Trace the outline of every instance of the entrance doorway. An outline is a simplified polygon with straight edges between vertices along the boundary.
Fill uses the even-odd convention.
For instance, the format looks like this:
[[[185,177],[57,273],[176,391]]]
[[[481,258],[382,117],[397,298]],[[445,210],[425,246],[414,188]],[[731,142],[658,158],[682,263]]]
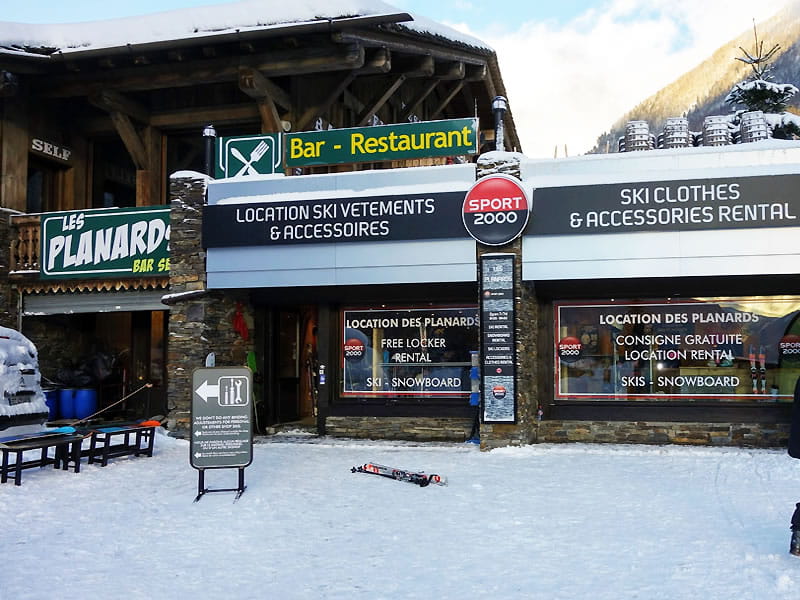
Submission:
[[[317,310],[315,306],[302,306],[297,308],[282,307],[269,310],[266,315],[265,358],[265,369],[266,373],[264,407],[267,427],[290,423],[307,428],[316,428],[317,390],[316,382],[318,366],[317,351]]]

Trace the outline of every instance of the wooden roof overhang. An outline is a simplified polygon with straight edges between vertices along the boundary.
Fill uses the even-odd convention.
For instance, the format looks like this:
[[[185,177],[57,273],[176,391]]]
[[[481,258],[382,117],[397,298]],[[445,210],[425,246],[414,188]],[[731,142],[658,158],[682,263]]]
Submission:
[[[481,131],[493,130],[492,98],[505,94],[494,51],[411,29],[401,24],[412,19],[407,13],[292,23],[239,31],[211,32],[195,37],[105,48],[0,52],[0,68],[17,72],[33,98],[70,104],[72,117],[86,134],[119,133],[139,169],[147,169],[146,128],[166,131],[192,129],[210,122],[218,126],[259,123],[263,132],[312,129],[317,118],[324,118],[336,128],[368,125],[377,114],[383,123],[403,122],[414,116],[424,121],[478,115]],[[506,117],[505,135],[508,149],[522,150],[510,112]],[[336,103],[347,107],[348,119],[334,118],[329,112]]]

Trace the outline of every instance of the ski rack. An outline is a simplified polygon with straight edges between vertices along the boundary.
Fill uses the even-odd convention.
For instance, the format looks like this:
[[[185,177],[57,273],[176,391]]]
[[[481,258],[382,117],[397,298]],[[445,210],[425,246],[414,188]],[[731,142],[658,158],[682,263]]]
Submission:
[[[225,492],[229,492],[233,491],[237,492],[233,502],[236,502],[242,495],[246,488],[244,481],[244,471],[245,467],[238,467],[238,488],[210,489],[205,487],[204,478],[205,469],[198,469],[198,493],[193,502],[198,502],[206,493]]]

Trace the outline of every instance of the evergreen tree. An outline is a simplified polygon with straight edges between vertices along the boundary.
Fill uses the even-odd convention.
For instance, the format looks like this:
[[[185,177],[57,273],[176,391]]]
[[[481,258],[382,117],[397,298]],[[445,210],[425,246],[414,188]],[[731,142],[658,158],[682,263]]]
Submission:
[[[744,107],[737,111],[735,121],[738,125],[740,114],[747,111],[761,111],[766,114],[773,131],[773,137],[787,139],[793,136],[800,136],[800,129],[792,116],[785,112],[789,99],[799,91],[794,85],[786,83],[776,83],[772,81],[770,61],[781,47],[776,44],[765,54],[763,40],[759,42],[754,23],[754,32],[755,46],[752,54],[740,47],[745,57],[736,57],[736,59],[750,66],[752,72],[749,78],[734,85],[724,101],[734,107]]]

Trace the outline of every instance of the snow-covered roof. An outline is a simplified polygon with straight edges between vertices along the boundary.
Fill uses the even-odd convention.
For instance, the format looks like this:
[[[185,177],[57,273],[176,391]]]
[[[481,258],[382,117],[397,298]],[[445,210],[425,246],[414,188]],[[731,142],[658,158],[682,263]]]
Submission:
[[[146,15],[100,21],[64,24],[31,24],[0,21],[0,51],[6,53],[23,51],[28,54],[49,54],[76,55],[82,52],[108,50],[168,41],[187,41],[230,35],[243,35],[281,28],[349,19],[357,21],[369,17],[389,23],[396,23],[413,32],[485,51],[491,50],[487,45],[475,38],[425,18],[409,14],[381,0],[295,0],[288,2],[273,0],[242,0],[234,3],[174,10]]]

